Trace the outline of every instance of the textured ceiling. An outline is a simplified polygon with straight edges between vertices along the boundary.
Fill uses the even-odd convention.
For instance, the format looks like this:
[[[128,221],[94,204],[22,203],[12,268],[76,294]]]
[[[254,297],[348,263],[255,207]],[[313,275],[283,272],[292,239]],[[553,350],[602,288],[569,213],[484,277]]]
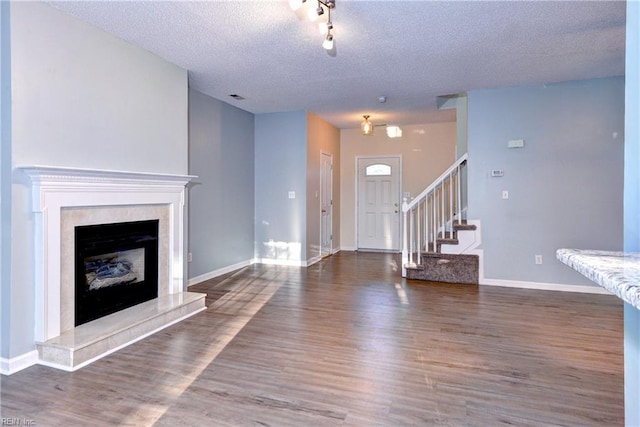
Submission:
[[[330,55],[321,46],[323,38],[316,25],[302,19],[290,9],[287,1],[111,1],[49,2],[55,7],[88,22],[131,43],[142,47],[188,70],[190,87],[253,113],[311,110],[339,128],[356,128],[365,113],[376,123],[413,124],[453,119],[452,111],[438,112],[436,106],[436,96],[504,86],[550,83],[588,78],[624,75],[625,23],[625,1],[357,1],[337,0],[333,15],[336,50]],[[383,105],[377,101],[378,95],[386,95],[388,99]],[[234,100],[229,94],[240,94],[245,100]]]

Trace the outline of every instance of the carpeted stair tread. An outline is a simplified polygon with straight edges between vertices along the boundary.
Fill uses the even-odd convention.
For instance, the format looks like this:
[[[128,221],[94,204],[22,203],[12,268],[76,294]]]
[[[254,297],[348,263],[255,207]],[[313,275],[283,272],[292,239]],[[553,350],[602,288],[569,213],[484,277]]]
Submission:
[[[437,238],[437,244],[441,245],[442,244],[450,244],[457,245],[459,242],[460,241],[456,238],[450,238],[444,237],[446,238]]]
[[[472,224],[462,223],[454,223],[453,226],[454,230],[458,231],[459,230],[475,230],[477,229],[476,225]]]

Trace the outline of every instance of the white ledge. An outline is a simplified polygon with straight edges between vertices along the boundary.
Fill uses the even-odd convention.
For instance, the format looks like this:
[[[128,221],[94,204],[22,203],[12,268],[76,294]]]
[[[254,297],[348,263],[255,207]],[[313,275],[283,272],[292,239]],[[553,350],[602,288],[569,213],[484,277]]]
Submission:
[[[35,165],[29,165],[16,168],[23,171],[28,175],[32,182],[80,182],[103,183],[138,183],[143,182],[148,185],[158,185],[173,184],[184,185],[197,176],[190,175],[164,174],[142,172],[107,170],[36,165]]]

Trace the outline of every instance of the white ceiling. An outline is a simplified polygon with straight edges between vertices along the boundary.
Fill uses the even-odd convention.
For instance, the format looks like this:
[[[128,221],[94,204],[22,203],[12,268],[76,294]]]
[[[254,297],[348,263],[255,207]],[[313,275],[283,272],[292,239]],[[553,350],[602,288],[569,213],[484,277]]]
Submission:
[[[625,41],[625,1],[373,1],[337,0],[332,15],[336,47],[331,55],[321,47],[323,38],[316,25],[302,19],[290,9],[287,1],[251,1],[110,1],[50,2],[53,6],[134,44],[142,47],[188,70],[190,86],[199,91],[253,113],[310,110],[341,129],[357,127],[364,114],[370,114],[374,123],[413,124],[454,119],[451,111],[436,111],[436,97],[479,89],[518,85],[539,84],[598,77],[624,75]],[[386,95],[389,99],[383,105],[377,101],[378,95]],[[240,94],[245,100],[234,100],[229,94]]]

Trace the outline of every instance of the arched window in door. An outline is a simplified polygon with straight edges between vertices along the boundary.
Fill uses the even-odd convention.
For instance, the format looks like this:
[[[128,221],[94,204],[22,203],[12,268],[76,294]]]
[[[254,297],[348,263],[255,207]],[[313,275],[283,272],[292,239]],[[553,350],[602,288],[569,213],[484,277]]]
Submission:
[[[382,164],[374,164],[367,166],[365,170],[365,175],[368,176],[390,176],[391,174],[391,167],[390,165]]]

